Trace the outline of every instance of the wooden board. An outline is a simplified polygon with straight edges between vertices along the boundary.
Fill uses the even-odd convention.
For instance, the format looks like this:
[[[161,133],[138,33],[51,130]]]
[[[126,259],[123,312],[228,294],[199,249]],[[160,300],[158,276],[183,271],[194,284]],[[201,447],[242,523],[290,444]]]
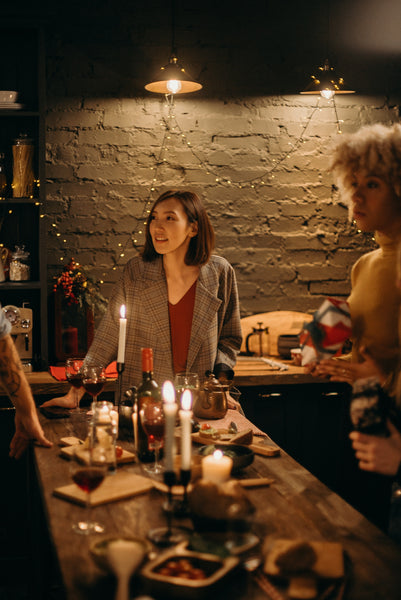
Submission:
[[[325,578],[339,578],[344,576],[344,565],[343,548],[340,543],[320,541],[308,541],[315,551],[316,555],[316,563],[311,567],[311,572],[318,577]],[[275,563],[277,556],[289,550],[297,540],[292,540],[278,539],[267,556],[265,561],[264,570],[268,575],[281,576],[280,570]]]
[[[216,439],[212,438],[209,436],[204,436],[198,432],[192,434],[192,441],[205,445],[210,444],[229,445],[231,444],[231,440],[236,434],[229,434],[227,429],[216,429],[220,437]],[[268,457],[280,456],[280,448],[271,444],[266,443],[265,439],[259,439],[254,435],[252,444],[242,444],[251,449],[256,454]]]
[[[130,473],[121,472],[107,476],[99,488],[92,492],[90,506],[96,506],[138,495],[146,492],[153,488],[153,481],[145,477]],[[53,492],[54,495],[63,499],[82,505],[86,505],[86,495],[75,483],[56,488]]]
[[[243,337],[243,342],[241,348],[241,352],[245,352],[246,348],[246,336],[253,331],[253,328],[258,328],[258,323],[262,323],[262,328],[269,327],[269,336],[263,335],[263,352],[264,356],[278,356],[277,341],[279,335],[298,335],[303,328],[303,323],[311,321],[314,316],[307,313],[292,311],[288,311],[282,310],[256,314],[241,319],[241,325]],[[259,354],[259,335],[253,335],[249,341],[250,350]]]
[[[117,464],[123,464],[135,462],[136,458],[134,454],[124,449],[123,450],[122,455],[117,458]],[[67,446],[60,449],[60,453],[63,457],[67,458],[71,458],[75,451],[75,445],[73,446]],[[82,455],[85,452],[83,451]]]

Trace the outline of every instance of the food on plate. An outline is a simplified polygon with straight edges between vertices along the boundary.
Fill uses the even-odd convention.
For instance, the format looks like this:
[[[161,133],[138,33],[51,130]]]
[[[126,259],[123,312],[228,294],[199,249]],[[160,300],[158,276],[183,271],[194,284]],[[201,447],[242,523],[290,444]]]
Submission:
[[[202,437],[210,439],[219,439],[220,435],[217,429],[213,427],[208,423],[203,423],[200,428],[199,431],[199,435]]]
[[[282,574],[287,573],[294,573],[302,571],[311,570],[316,561],[317,557],[316,553],[312,546],[307,542],[303,541],[295,541],[293,544],[278,550],[275,559],[275,563]]]
[[[205,571],[194,563],[191,558],[179,557],[170,559],[155,570],[156,573],[170,577],[175,577],[192,580],[202,580],[207,578],[207,575]]]
[[[231,436],[230,442],[234,444],[246,445],[250,445],[252,443],[253,439],[253,433],[251,428],[244,430],[237,433],[232,437]]]
[[[189,504],[192,514],[198,517],[217,520],[227,520],[231,514],[233,519],[244,519],[254,512],[254,507],[241,485],[236,480],[231,480],[217,485],[213,482],[201,479],[194,484],[189,496]],[[235,515],[232,514],[232,506],[235,506]]]
[[[264,565],[264,570],[268,575],[277,576],[287,576],[296,573],[311,573],[318,577],[333,579],[343,577],[344,573],[344,564],[343,549],[341,544],[336,542],[277,539],[267,554]]]

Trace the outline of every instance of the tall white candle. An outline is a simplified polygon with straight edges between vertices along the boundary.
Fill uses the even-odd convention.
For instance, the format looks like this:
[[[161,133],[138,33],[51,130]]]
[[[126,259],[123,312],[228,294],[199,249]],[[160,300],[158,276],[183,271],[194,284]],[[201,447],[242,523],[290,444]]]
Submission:
[[[165,466],[166,471],[174,471],[174,431],[177,408],[177,404],[175,400],[175,390],[172,381],[165,381],[162,388],[163,406],[165,418],[165,435],[164,444]]]
[[[191,421],[192,413],[191,409],[192,405],[192,395],[190,390],[185,389],[181,398],[181,404],[182,408],[179,412],[181,428],[181,470],[190,470],[191,466],[191,453],[192,449],[191,430]]]
[[[213,455],[205,456],[202,460],[202,477],[207,480],[217,483],[222,483],[226,481],[230,478],[232,467],[232,460],[230,457],[226,456],[219,450],[215,450]]]
[[[126,330],[127,324],[126,313],[126,309],[125,305],[121,305],[120,309],[119,332],[118,346],[117,361],[119,363],[124,363],[125,357]]]

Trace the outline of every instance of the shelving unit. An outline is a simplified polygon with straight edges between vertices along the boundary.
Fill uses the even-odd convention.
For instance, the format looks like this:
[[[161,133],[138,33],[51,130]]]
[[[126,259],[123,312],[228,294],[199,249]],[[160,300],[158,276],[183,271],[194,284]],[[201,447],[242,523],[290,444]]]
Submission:
[[[30,253],[31,265],[30,281],[13,282],[8,280],[0,284],[0,301],[3,306],[10,304],[21,308],[24,303],[33,310],[33,370],[46,370],[48,361],[47,306],[47,272],[45,243],[46,237],[45,224],[40,215],[44,213],[45,197],[45,78],[43,25],[39,23],[4,20],[0,20],[0,90],[18,90],[17,103],[23,106],[19,109],[8,109],[0,108],[0,152],[5,153],[5,167],[8,185],[5,199],[0,199],[0,244],[12,251],[16,245],[23,244]],[[13,174],[12,148],[13,140],[25,132],[33,141],[35,149],[34,158],[34,173],[40,184],[36,189],[33,198],[13,198],[11,185]]]

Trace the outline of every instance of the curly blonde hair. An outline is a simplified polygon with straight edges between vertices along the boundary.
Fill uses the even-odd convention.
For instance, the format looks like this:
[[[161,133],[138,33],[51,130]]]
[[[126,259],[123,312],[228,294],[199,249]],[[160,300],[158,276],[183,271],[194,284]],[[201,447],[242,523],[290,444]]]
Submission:
[[[375,124],[360,128],[356,133],[344,135],[335,147],[331,161],[330,169],[334,174],[338,185],[344,197],[349,201],[352,190],[351,186],[356,172],[362,170],[375,175],[386,181],[393,189],[397,197],[401,200],[401,125],[386,126],[382,124]]]

